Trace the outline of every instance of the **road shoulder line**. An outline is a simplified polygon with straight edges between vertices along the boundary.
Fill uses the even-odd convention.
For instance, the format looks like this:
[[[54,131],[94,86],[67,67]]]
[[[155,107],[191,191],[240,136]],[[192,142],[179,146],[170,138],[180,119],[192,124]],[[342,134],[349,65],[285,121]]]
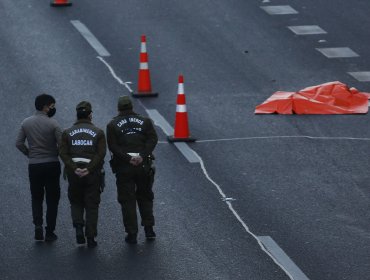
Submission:
[[[111,56],[110,55],[110,54],[98,40],[90,31],[85,25],[78,20],[71,20],[72,25],[73,25],[86,40],[90,45],[91,47],[95,49],[98,54],[103,57]]]
[[[259,236],[258,238],[262,243],[264,246],[289,272],[293,278],[295,280],[310,280],[289,257],[280,247],[270,236]]]

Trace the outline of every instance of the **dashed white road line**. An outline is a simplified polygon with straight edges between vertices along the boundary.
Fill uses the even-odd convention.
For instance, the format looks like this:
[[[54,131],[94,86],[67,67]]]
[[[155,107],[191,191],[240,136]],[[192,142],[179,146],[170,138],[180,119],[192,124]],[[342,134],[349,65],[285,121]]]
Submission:
[[[279,246],[270,236],[258,236],[259,239],[265,247],[274,257],[278,259],[283,266],[288,269],[290,273],[294,280],[307,280],[309,279],[296,265],[289,257]]]
[[[346,58],[359,57],[359,55],[351,49],[347,47],[336,47],[332,48],[316,48],[316,50],[317,50],[322,53],[322,54],[328,58]]]
[[[370,82],[370,71],[360,71],[356,72],[346,72],[357,80],[361,82]]]
[[[349,48],[345,47],[340,48],[336,48],[316,48],[316,50],[320,52],[328,58],[353,58],[361,56]],[[316,25],[305,25],[301,26],[286,26],[297,35],[307,35],[324,34],[328,33],[320,27]],[[264,10],[271,15],[297,14],[299,12],[288,5],[282,5],[280,6],[259,6]],[[370,82],[370,71],[359,71],[355,72],[346,72],[359,82]],[[322,39],[317,42],[321,43],[326,43],[327,41]],[[268,3],[270,0],[263,0],[262,3]]]
[[[199,163],[199,160],[195,153],[193,149],[192,149],[184,142],[175,142],[173,143],[177,148],[184,156],[190,163]]]
[[[172,135],[174,131],[173,129],[160,113],[156,110],[146,110],[150,118],[154,121],[155,125],[159,126],[167,136]]]
[[[97,52],[100,56],[107,57],[105,56],[110,56],[110,54],[104,47],[90,31],[84,24],[77,20],[71,20],[71,22],[74,26],[87,41]]]
[[[276,6],[261,6],[262,9],[266,12],[271,15],[285,15],[294,14],[298,14],[298,10],[297,12],[295,9],[288,5],[280,5]]]
[[[310,35],[323,34],[327,34],[327,32],[320,27],[316,25],[303,25],[299,26],[288,26],[289,29],[297,35]]]

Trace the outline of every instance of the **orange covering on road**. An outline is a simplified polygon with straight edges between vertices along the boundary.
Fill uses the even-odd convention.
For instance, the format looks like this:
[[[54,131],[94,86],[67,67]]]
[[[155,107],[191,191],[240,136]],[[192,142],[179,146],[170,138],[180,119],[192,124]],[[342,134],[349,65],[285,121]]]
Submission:
[[[280,114],[362,114],[366,114],[368,111],[368,100],[370,97],[370,93],[360,92],[354,88],[350,88],[346,85],[340,82],[336,81],[306,88],[296,92],[284,92],[280,91],[276,92],[262,104],[257,106],[255,110],[255,114],[271,114],[275,113]]]

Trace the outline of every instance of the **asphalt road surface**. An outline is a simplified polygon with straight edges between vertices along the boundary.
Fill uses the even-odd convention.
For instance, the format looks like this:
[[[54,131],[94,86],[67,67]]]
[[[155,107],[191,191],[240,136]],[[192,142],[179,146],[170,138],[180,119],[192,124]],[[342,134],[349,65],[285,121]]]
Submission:
[[[88,0],[74,1],[72,7],[52,8],[45,0],[0,0],[0,92],[1,96],[0,175],[0,279],[271,279],[370,280],[370,164],[369,160],[370,134],[369,115],[326,116],[306,116],[254,115],[254,108],[277,90],[292,91],[330,81],[340,81],[369,93],[370,49],[369,2],[364,0],[293,1],[289,0],[244,1],[240,0],[104,1]],[[34,97],[42,92],[50,93],[57,98],[57,119],[64,128],[70,126],[75,118],[75,105],[82,100],[89,100],[93,104],[94,123],[103,129],[116,112],[116,101],[119,96],[136,90],[141,35],[146,35],[153,90],[160,93],[158,98],[134,100],[135,111],[153,116],[160,139],[155,152],[157,172],[154,188],[157,241],[147,243],[141,230],[138,245],[125,244],[119,204],[116,199],[115,179],[107,164],[107,187],[102,196],[99,225],[98,248],[91,250],[76,245],[66,192],[68,183],[62,180],[62,193],[57,226],[58,241],[52,244],[34,242],[26,158],[15,149],[15,138],[21,121],[34,112]],[[177,76],[183,73],[191,134],[199,140],[195,143],[176,146],[165,141],[175,118],[177,86]],[[76,27],[76,23],[85,25],[96,39],[92,46]],[[291,26],[307,26],[321,32],[306,35],[293,32]],[[329,58],[322,53],[324,48],[334,48],[339,57]],[[342,48],[352,55],[343,58]]]

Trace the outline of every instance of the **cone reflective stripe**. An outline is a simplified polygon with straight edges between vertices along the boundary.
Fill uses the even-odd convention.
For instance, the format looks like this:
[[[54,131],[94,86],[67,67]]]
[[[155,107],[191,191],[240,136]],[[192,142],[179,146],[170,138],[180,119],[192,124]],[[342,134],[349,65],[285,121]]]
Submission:
[[[187,112],[186,107],[186,105],[177,105],[176,110],[176,112],[182,113],[186,113]]]
[[[73,4],[67,0],[53,0],[50,4],[50,5],[55,7],[60,6],[70,6]]]
[[[153,93],[152,90],[148,60],[148,57],[146,43],[146,36],[143,35],[141,38],[140,60],[139,74],[138,81],[138,92],[133,94],[134,97],[154,97],[158,95],[158,93]]]
[[[148,63],[140,63],[140,70],[148,70],[149,68]],[[149,89],[151,90],[150,80],[149,83]]]
[[[190,134],[189,130],[187,110],[186,103],[184,88],[184,79],[182,75],[179,76],[178,89],[177,101],[176,110],[176,115],[175,120],[174,135],[168,137],[168,141],[171,142],[193,142],[197,139],[191,137]]]

